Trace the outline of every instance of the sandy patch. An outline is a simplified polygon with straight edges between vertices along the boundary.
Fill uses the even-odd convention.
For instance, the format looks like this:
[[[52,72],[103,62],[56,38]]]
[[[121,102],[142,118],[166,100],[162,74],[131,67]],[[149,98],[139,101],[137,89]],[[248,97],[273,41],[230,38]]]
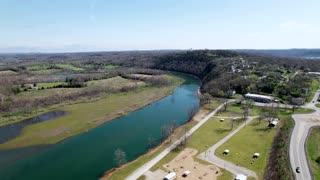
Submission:
[[[202,120],[202,119],[206,117],[206,116],[209,112],[210,111],[206,110],[201,109],[193,118],[194,120],[198,122]]]
[[[197,150],[189,148],[187,148],[181,152],[178,156],[169,163],[168,164],[164,164],[163,167],[169,171],[167,172],[173,172],[173,171],[177,173],[177,180],[182,180],[187,179],[194,180],[198,179],[205,180],[214,180],[219,176],[222,174],[219,168],[213,165],[205,165],[195,161],[193,156],[197,154]],[[182,177],[182,174],[187,170],[191,172],[187,177]]]
[[[320,117],[316,115],[301,115],[300,118],[311,122],[320,122]]]

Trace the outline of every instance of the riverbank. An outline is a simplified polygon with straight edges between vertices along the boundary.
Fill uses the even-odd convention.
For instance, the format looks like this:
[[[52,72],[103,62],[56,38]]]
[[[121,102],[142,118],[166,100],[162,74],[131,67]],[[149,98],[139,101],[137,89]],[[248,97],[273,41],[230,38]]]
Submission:
[[[183,83],[184,79],[173,75],[169,75],[166,77],[175,83],[165,87],[146,87],[138,88],[137,90],[125,93],[120,93],[108,95],[100,99],[96,100],[67,105],[63,105],[54,109],[68,112],[68,115],[50,121],[28,126],[25,128],[20,136],[13,140],[0,145],[0,149],[11,149],[43,144],[54,144],[67,138],[83,132],[89,131],[91,129],[117,118],[144,107],[172,93],[174,89]]]
[[[148,152],[132,161],[118,168],[107,171],[100,179],[103,180],[113,180],[124,179],[132,173],[138,168],[155,157],[172,144],[167,139],[166,141],[160,144],[156,147],[148,151]],[[218,100],[216,101],[212,101],[210,105],[207,105],[203,107],[201,107],[197,114],[192,118],[192,120],[181,126],[176,129],[169,139],[173,142],[174,142],[182,136],[185,132],[189,130],[197,124],[201,118],[206,116],[207,115],[214,109],[218,106],[220,101]]]

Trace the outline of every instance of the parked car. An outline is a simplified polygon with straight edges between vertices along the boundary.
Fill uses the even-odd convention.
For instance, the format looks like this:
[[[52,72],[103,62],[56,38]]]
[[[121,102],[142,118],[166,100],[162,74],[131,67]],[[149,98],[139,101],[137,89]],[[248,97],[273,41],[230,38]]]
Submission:
[[[297,167],[296,170],[297,174],[298,173],[302,172],[300,171],[300,167]]]

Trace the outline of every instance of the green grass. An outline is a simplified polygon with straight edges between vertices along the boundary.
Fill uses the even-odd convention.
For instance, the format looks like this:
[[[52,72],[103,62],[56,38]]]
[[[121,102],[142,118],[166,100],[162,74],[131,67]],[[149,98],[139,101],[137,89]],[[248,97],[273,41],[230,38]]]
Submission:
[[[228,171],[224,169],[221,169],[221,171],[223,174],[222,175],[217,177],[217,180],[231,180],[235,178],[235,175]]]
[[[294,113],[297,114],[309,114],[315,112],[315,110],[306,108],[297,108]]]
[[[50,69],[50,66],[46,65],[35,65],[27,67],[28,72],[29,71],[33,71],[46,70]]]
[[[145,175],[141,175],[137,180],[145,180],[146,178],[146,176]]]
[[[214,99],[212,100],[211,100],[209,104],[206,104],[202,107],[207,110],[212,110],[216,109],[219,105],[223,103],[223,101],[218,99]]]
[[[316,180],[320,179],[320,164],[316,162],[316,160],[319,156],[320,158],[320,127],[316,127],[318,128],[313,128],[310,133],[307,142],[307,152],[309,161],[314,179]]]
[[[237,103],[238,102],[233,102],[228,104],[227,109],[226,111],[219,112],[218,116],[238,116],[242,117],[243,115],[243,110],[241,109],[242,105]],[[250,116],[254,116],[258,115],[263,111],[263,107],[253,106],[250,108],[249,115]]]
[[[232,131],[230,127],[231,127],[231,123],[229,119],[225,119],[225,121],[223,122],[219,122],[221,121],[217,118],[211,118],[196,131],[190,138],[186,147],[196,149],[198,152],[198,154],[203,152],[209,147],[213,145],[219,141],[219,140],[228,135]],[[160,168],[162,168],[162,165],[168,163],[173,159],[180,153],[172,151],[154,166],[149,170],[154,171]],[[238,127],[240,123],[235,122],[233,130],[237,128]]]
[[[64,82],[53,82],[49,83],[37,83],[37,86],[40,90],[43,86],[43,88],[49,88],[60,85],[65,84]]]
[[[262,179],[268,160],[269,152],[271,148],[273,140],[279,128],[278,126],[272,129],[267,129],[268,123],[267,121],[263,121],[262,120],[260,124],[257,120],[253,120],[251,123],[246,126],[225,143],[217,149],[216,154],[218,156],[221,158],[234,163],[240,166],[242,166],[257,172],[258,176]],[[260,153],[260,157],[251,165],[253,153]],[[230,149],[230,154],[223,156],[224,149]]]
[[[311,84],[311,85],[310,89],[311,87],[309,94],[307,98],[306,103],[311,102],[313,98],[315,93],[318,89],[320,84],[320,79],[318,78],[315,79],[314,78]]]
[[[81,71],[86,69],[78,67],[77,67],[71,64],[56,64],[56,66],[63,69],[67,69],[75,71]]]
[[[119,67],[121,66],[115,65],[106,65],[102,67],[104,68],[102,69],[114,69]]]
[[[318,104],[314,105],[318,108],[320,108],[320,104]]]
[[[14,148],[42,144],[54,144],[66,138],[93,128],[113,119],[124,115],[130,112],[143,107],[171,93],[179,84],[174,84],[170,86],[158,88],[159,87],[144,87],[137,90],[126,93],[121,93],[109,95],[96,101],[87,101],[82,103],[78,103],[66,105],[50,110],[62,110],[70,113],[53,121],[48,121],[28,126],[23,129],[22,135],[10,141],[0,145],[0,149],[5,148]],[[183,79],[180,79],[180,83],[182,83]]]

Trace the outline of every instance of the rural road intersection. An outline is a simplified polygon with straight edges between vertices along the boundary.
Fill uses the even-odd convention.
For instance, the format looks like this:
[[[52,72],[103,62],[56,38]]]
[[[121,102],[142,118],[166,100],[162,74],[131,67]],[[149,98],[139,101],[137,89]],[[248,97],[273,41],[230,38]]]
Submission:
[[[311,103],[308,103],[308,104],[303,107],[313,109],[316,111],[314,113],[308,114],[296,114],[292,116],[295,122],[295,126],[292,133],[290,143],[290,149],[289,151],[291,167],[295,174],[296,179],[299,180],[309,180],[313,179],[311,173],[308,163],[307,155],[305,147],[306,147],[306,142],[310,129],[315,126],[320,126],[320,109],[316,107],[314,103],[312,103],[313,102],[317,102],[320,93],[320,89],[315,94]],[[300,167],[300,173],[297,173],[296,170],[297,167]]]

